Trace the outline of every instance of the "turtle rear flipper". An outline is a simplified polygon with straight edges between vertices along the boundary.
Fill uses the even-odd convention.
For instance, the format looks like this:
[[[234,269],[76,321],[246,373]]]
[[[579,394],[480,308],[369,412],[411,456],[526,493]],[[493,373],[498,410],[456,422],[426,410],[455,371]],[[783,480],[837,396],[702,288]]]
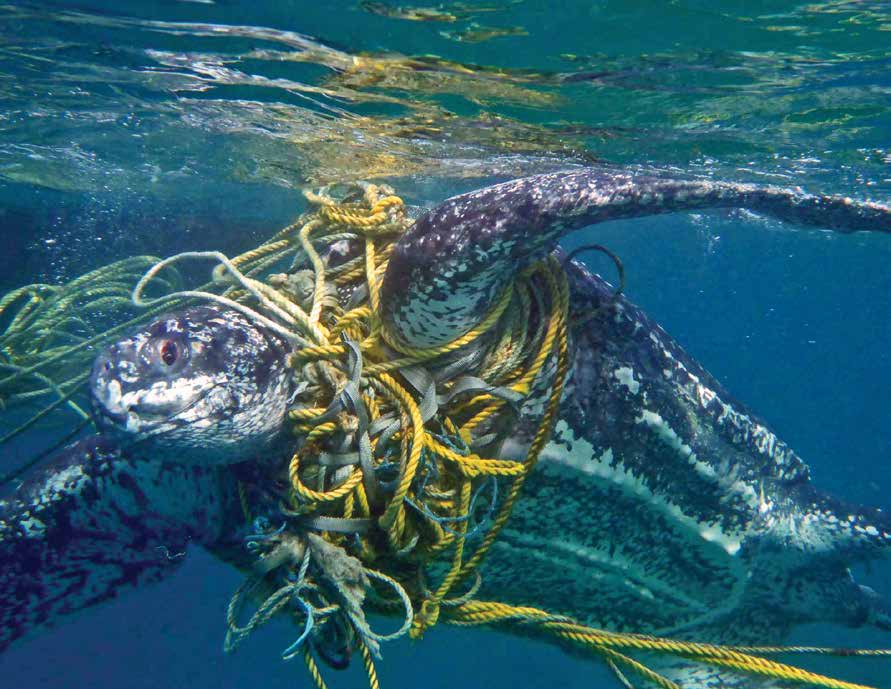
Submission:
[[[826,622],[849,626],[872,624],[884,629],[891,629],[891,610],[886,599],[868,587],[857,585],[848,571],[839,564],[836,568],[825,566],[791,574],[786,589],[797,589],[795,595],[769,587],[769,572],[755,572],[751,586],[736,610],[708,620],[703,624],[694,624],[669,636],[678,640],[703,641],[730,647],[767,647],[784,645],[793,626],[805,622]],[[760,675],[710,663],[702,659],[661,654],[632,652],[627,654],[651,670],[674,682],[683,689],[790,689],[812,685]],[[656,689],[658,685],[618,666],[635,689]],[[778,654],[757,655],[770,661],[801,667],[802,663]],[[852,651],[841,649],[838,655],[848,655]]]
[[[891,518],[883,510],[846,503],[823,493],[808,482],[796,486],[783,498],[780,492],[775,493],[773,506],[764,516],[766,528],[762,537],[752,545],[761,563],[786,562],[783,566],[789,573],[780,595],[784,599],[783,607],[799,622],[828,621],[855,627],[870,625],[891,631],[891,606],[884,596],[868,587],[856,584],[848,568],[859,562],[867,562],[888,556],[891,543]],[[770,580],[769,572],[765,572],[765,580]]]
[[[666,679],[673,681],[682,689],[792,689],[803,686],[799,683],[792,683],[706,664],[692,660],[676,658],[640,658],[635,658]],[[642,678],[630,672],[619,670],[623,672],[627,685],[636,689],[661,689],[656,683]]]
[[[775,495],[776,501],[767,519],[771,521],[771,531],[777,539],[794,546],[803,553],[817,556],[834,555],[849,561],[869,560],[887,555],[891,546],[891,516],[881,509],[862,506],[839,500],[819,490],[810,483],[803,481],[790,487],[784,496],[779,492]]]
[[[859,587],[866,603],[868,612],[867,623],[875,627],[884,631],[891,631],[891,602],[886,598],[868,586],[860,585]]]

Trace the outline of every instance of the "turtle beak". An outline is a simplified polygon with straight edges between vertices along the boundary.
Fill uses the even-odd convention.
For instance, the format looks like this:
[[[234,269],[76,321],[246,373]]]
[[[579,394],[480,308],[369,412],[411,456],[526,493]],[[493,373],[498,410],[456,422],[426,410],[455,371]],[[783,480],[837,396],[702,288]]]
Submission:
[[[135,365],[135,352],[125,343],[119,343],[111,346],[98,356],[94,362],[90,378],[90,390],[91,404],[97,426],[105,431],[125,428],[130,412],[122,403],[123,388],[122,379]]]

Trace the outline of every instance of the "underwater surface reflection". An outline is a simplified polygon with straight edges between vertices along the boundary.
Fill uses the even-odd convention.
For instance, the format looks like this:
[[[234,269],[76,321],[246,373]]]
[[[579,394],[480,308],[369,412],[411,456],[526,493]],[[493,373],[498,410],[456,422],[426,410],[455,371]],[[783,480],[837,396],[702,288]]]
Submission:
[[[233,254],[255,245],[303,211],[302,187],[366,179],[391,182],[409,203],[424,208],[456,193],[511,177],[604,162],[726,179],[763,182],[887,201],[891,198],[891,64],[887,49],[891,17],[885,2],[758,3],[716,2],[558,2],[502,0],[410,7],[400,3],[340,1],[327,3],[99,2],[8,3],[0,11],[0,293],[27,282],[66,280],[124,256],[212,248]],[[736,395],[763,416],[811,466],[818,485],[854,501],[889,507],[891,432],[884,416],[891,373],[891,244],[881,238],[784,231],[781,225],[738,211],[613,223],[568,239],[567,248],[595,240],[620,255],[628,273],[628,294]],[[222,655],[225,605],[241,578],[195,550],[176,577],[4,652],[0,670],[11,687],[188,687],[304,686],[304,669],[278,661],[284,625],[262,631],[232,655]],[[613,686],[608,669],[549,646],[490,632],[437,628],[419,645],[404,640],[387,646],[378,669],[384,687],[461,687]],[[891,669],[882,662],[806,658],[807,667],[879,687],[891,685]],[[794,642],[826,645],[889,646],[881,633],[820,625],[797,629]],[[46,435],[73,422],[71,416],[3,451],[3,471],[46,445]],[[859,581],[890,593],[891,567],[885,562],[856,574]],[[329,677],[331,686],[362,686],[361,666]],[[612,263],[592,256],[591,267],[611,279]],[[1,434],[18,421],[7,416]]]

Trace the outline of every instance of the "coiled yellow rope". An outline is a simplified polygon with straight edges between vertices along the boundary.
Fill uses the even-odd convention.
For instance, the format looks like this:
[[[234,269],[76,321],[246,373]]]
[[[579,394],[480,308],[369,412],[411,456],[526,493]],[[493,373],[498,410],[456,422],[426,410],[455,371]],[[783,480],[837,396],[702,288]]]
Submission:
[[[590,650],[621,675],[621,667],[664,689],[682,689],[627,653],[660,653],[758,675],[827,688],[868,689],[764,658],[775,653],[891,655],[890,650],[849,650],[803,647],[729,647],[599,630],[536,608],[475,599],[481,580],[479,568],[505,524],[552,431],[570,364],[568,350],[569,289],[561,265],[553,258],[537,263],[506,285],[478,326],[449,344],[433,348],[411,348],[386,331],[380,320],[380,282],[396,240],[409,224],[401,198],[370,185],[347,203],[319,194],[306,194],[315,209],[256,249],[230,260],[220,254],[200,254],[218,261],[213,282],[197,291],[176,292],[177,276],[159,273],[182,256],[159,262],[140,280],[137,296],[150,284],[169,293],[165,298],[148,302],[161,309],[183,299],[206,298],[233,305],[296,343],[289,364],[304,383],[287,417],[300,443],[287,465],[260,480],[262,490],[285,483],[279,507],[286,520],[278,530],[259,525],[250,545],[258,551],[259,578],[275,573],[280,586],[245,627],[238,627],[230,605],[229,630],[238,640],[275,613],[288,611],[304,624],[304,632],[283,657],[302,655],[316,688],[327,687],[309,644],[313,631],[336,620],[348,630],[362,659],[371,689],[380,689],[374,663],[378,643],[408,632],[415,639],[440,621],[455,625],[532,626],[543,634]],[[91,273],[63,289],[35,285],[0,298],[0,313],[16,308],[0,338],[0,352],[12,361],[0,383],[0,395],[54,394],[65,404],[81,370],[57,384],[41,372],[100,340],[76,330],[77,303],[94,308],[121,301],[122,283],[133,269],[145,270],[145,259],[135,259]],[[317,531],[343,564],[358,561],[375,596],[363,605],[382,610],[404,608],[402,629],[385,637],[371,631],[347,583],[331,577],[305,530]],[[545,401],[537,429],[523,462],[483,456],[493,437],[502,437],[508,424],[506,398],[531,399]],[[291,256],[305,257],[313,293],[304,300],[280,287],[288,280],[261,279],[272,266]],[[480,354],[471,375],[486,382],[453,395],[455,380],[423,383],[425,366],[440,371],[471,350]],[[473,507],[484,485],[510,483],[490,522],[476,520]],[[239,481],[239,499],[248,521],[269,506],[251,499],[256,486]],[[334,266],[323,248],[345,238],[353,254]],[[334,290],[367,295],[347,310],[332,295]],[[468,553],[469,534],[486,528],[473,551]],[[389,586],[396,598],[382,596],[376,586]],[[465,594],[454,593],[468,579],[475,582]],[[75,333],[72,344],[58,344],[65,333]]]
[[[603,631],[540,610],[472,599],[472,593],[452,600],[447,597],[461,581],[474,576],[505,523],[553,428],[569,365],[567,337],[569,291],[561,268],[553,258],[540,263],[505,288],[480,324],[455,342],[436,348],[410,348],[382,328],[379,319],[379,284],[393,240],[392,229],[402,208],[399,198],[391,195],[379,201],[373,188],[366,190],[366,203],[342,208],[329,199],[309,197],[320,204],[319,218],[364,237],[364,258],[351,259],[335,279],[339,287],[364,281],[369,303],[340,314],[317,313],[330,336],[327,343],[295,350],[292,366],[341,364],[349,349],[337,339],[345,331],[361,337],[363,396],[371,422],[387,415],[399,419],[399,429],[387,442],[399,452],[399,471],[390,498],[377,508],[369,505],[359,470],[355,465],[345,479],[318,490],[308,489],[301,478],[301,464],[296,453],[289,469],[296,509],[324,510],[341,505],[340,516],[350,517],[359,503],[363,515],[374,515],[393,554],[418,553],[417,578],[427,580],[424,558],[435,558],[449,548],[452,554],[436,588],[416,590],[403,571],[401,579],[416,609],[410,634],[417,639],[440,620],[459,625],[536,624],[543,632],[587,648],[604,658],[613,667],[623,666],[664,689],[680,688],[623,651],[667,653],[745,672],[822,687],[857,689],[861,687],[760,657],[786,649],[782,647],[734,648]],[[542,381],[549,387],[544,415],[523,462],[481,457],[472,451],[458,450],[484,429],[495,429],[506,404],[503,398],[484,393],[446,406],[430,421],[423,420],[419,395],[399,380],[401,370],[463,349],[497,328],[500,333],[483,369],[487,381],[527,397]],[[511,481],[508,494],[476,549],[465,558],[471,496],[482,479],[492,477]],[[314,419],[324,419],[325,405],[317,403],[290,416],[308,436],[332,435],[330,421],[314,427]],[[537,314],[539,327],[530,332],[532,309],[531,288],[541,293],[549,311]],[[419,494],[418,484],[424,462],[435,462],[438,479]],[[372,688],[378,685],[370,651],[361,642],[359,646]],[[377,544],[363,550],[380,564],[392,557]],[[393,358],[380,346],[383,341],[404,356]],[[425,500],[429,513],[407,507]],[[309,666],[318,686],[323,686],[315,664]],[[324,269],[317,254],[312,260],[316,271]],[[797,649],[801,652],[828,653],[831,649]],[[324,277],[316,274],[316,289],[323,289]],[[382,226],[391,232],[390,242],[383,238]],[[311,221],[313,231],[320,230],[317,221]]]
[[[0,404],[17,404],[53,394],[57,400],[0,440],[0,445],[63,404],[82,414],[71,397],[84,380],[92,347],[186,299],[207,298],[230,304],[272,326],[297,344],[289,362],[298,378],[309,383],[287,416],[301,443],[289,462],[264,488],[283,478],[289,487],[280,507],[289,520],[279,529],[254,534],[262,574],[281,572],[284,583],[244,628],[237,625],[230,605],[229,628],[236,641],[273,615],[296,609],[306,627],[301,643],[313,629],[337,618],[353,632],[371,689],[380,689],[374,663],[377,643],[407,633],[417,639],[438,622],[464,626],[488,625],[505,628],[520,624],[598,654],[624,680],[621,667],[664,689],[682,689],[627,653],[659,653],[791,682],[836,689],[869,689],[764,658],[780,652],[846,656],[889,656],[891,650],[769,646],[731,647],[600,630],[543,610],[475,599],[481,580],[479,568],[507,520],[552,431],[569,366],[567,335],[569,294],[563,268],[553,259],[543,260],[506,285],[478,326],[449,344],[433,348],[411,348],[383,328],[380,319],[380,282],[396,240],[409,224],[401,198],[368,185],[360,197],[345,203],[320,194],[306,194],[315,209],[254,249],[230,260],[220,254],[200,254],[218,261],[212,282],[194,291],[176,292],[180,279],[169,267],[183,256],[163,261],[141,256],[98,269],[63,286],[31,285],[0,298],[0,313],[6,324],[0,334]],[[358,608],[347,603],[345,589],[331,592],[302,532],[290,519],[309,519],[329,544],[347,545],[347,537],[325,525],[369,527],[352,533],[351,552],[360,560],[367,580],[394,590],[395,599],[376,595],[369,605],[382,610],[404,608],[403,628],[388,637],[372,633]],[[496,388],[521,397],[542,396],[545,402],[538,429],[522,462],[482,456],[474,446],[478,438],[501,433],[507,404]],[[424,391],[415,389],[407,371],[428,365],[438,370],[443,362],[474,347],[483,351],[473,375],[492,387],[452,397],[424,417]],[[475,497],[487,482],[509,482],[507,493],[472,553],[467,551]],[[313,275],[308,303],[282,289],[265,274],[285,258],[305,256]],[[139,284],[137,298],[148,284],[168,294],[140,315],[130,318],[129,285],[152,265]],[[99,334],[87,318],[110,308],[127,315],[122,324]],[[357,254],[333,266],[320,249],[345,238]],[[309,644],[286,655],[302,655],[316,688],[327,687]],[[252,501],[250,485],[239,480],[239,500],[249,522],[265,506]],[[365,301],[345,311],[332,296],[333,290],[365,290]],[[386,489],[376,486],[376,473],[386,469],[395,474]],[[320,457],[345,456],[344,465],[323,466]],[[453,594],[467,579],[475,582],[465,594]],[[448,390],[454,381],[440,381],[433,391]],[[371,470],[350,458],[360,453]]]

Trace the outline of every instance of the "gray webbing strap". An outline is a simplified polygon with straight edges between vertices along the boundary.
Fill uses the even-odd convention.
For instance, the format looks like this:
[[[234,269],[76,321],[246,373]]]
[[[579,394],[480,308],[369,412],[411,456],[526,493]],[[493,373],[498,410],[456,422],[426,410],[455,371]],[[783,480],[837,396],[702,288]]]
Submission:
[[[341,392],[341,397],[346,407],[357,416],[358,424],[357,434],[359,462],[363,475],[363,483],[369,502],[373,503],[377,501],[378,487],[374,469],[369,432],[369,424],[368,413],[362,400],[359,388],[362,371],[362,355],[358,344],[344,333],[342,339],[348,350],[348,370],[349,380]]]
[[[372,525],[372,520],[365,518],[346,518],[317,515],[315,516],[307,516],[301,520],[301,524],[311,529],[319,531],[327,531],[350,534],[351,533],[363,533],[368,531]]]

